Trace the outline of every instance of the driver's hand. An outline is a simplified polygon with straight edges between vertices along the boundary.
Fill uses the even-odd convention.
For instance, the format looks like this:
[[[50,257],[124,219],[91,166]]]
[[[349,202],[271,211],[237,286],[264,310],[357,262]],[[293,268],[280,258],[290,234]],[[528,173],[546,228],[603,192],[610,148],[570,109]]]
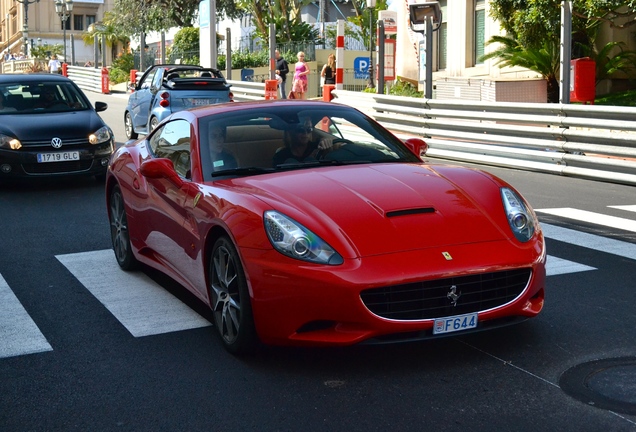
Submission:
[[[333,148],[333,139],[329,138],[321,138],[321,139],[316,147],[320,150],[329,150]]]

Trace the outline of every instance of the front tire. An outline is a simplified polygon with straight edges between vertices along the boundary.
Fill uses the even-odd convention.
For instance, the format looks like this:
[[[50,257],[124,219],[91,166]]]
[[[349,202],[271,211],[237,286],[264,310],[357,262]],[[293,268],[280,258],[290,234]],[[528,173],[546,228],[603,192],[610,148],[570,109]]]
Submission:
[[[133,140],[138,138],[138,134],[134,131],[132,119],[130,112],[126,112],[125,115],[125,132],[126,136],[129,140]]]
[[[208,278],[210,286],[210,304],[213,312],[215,328],[226,350],[233,354],[243,354],[251,352],[255,349],[258,341],[254,325],[250,299],[246,280],[238,253],[232,242],[225,236],[220,238],[215,242],[209,264]]]
[[[132,251],[130,236],[125,208],[124,200],[119,186],[115,186],[111,192],[109,210],[110,221],[111,239],[117,262],[122,269],[127,271],[136,269],[139,264]]]

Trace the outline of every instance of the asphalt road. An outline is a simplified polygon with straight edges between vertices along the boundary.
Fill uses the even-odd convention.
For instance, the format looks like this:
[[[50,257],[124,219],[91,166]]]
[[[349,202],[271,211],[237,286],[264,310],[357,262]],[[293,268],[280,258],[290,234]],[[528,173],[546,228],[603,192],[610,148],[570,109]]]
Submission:
[[[123,274],[113,264],[103,186],[92,178],[5,185],[0,183],[0,277],[0,431],[198,431],[209,430],[308,431],[636,431],[636,373],[628,361],[636,359],[636,313],[636,195],[632,187],[492,167],[486,168],[515,185],[536,209],[547,237],[549,271],[545,310],[537,318],[509,328],[412,344],[323,349],[266,348],[253,357],[237,358],[226,353],[213,334],[208,309],[173,282],[152,271]],[[566,393],[562,375],[575,366],[599,359],[622,359],[621,369],[599,368],[598,379],[588,379],[588,386],[611,400],[577,399]],[[141,283],[147,288],[143,303],[156,303],[170,311],[162,316],[123,316],[117,307],[135,301],[128,291]],[[123,95],[89,95],[91,99],[107,101],[109,109],[101,115],[115,130],[117,141],[123,143]],[[175,307],[174,298],[184,301],[186,308]],[[104,285],[114,288],[105,294],[97,288]],[[167,322],[178,314],[178,323]]]

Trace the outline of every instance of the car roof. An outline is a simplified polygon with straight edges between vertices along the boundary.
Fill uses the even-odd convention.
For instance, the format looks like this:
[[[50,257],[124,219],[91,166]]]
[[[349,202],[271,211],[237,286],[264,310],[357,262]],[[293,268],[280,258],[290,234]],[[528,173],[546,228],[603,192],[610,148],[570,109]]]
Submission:
[[[34,73],[32,74],[0,74],[0,83],[17,82],[25,84],[28,83],[53,82],[59,81],[60,82],[74,82],[68,78],[58,74],[42,73]]]

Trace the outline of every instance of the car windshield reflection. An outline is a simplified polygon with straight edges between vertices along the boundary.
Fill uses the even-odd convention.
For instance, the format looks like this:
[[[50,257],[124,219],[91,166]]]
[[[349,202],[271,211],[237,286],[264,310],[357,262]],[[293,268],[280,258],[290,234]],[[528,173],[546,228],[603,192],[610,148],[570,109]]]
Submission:
[[[201,119],[199,126],[200,145],[203,171],[211,178],[217,178],[221,176],[262,174],[284,170],[306,169],[314,167],[372,163],[422,162],[406,148],[400,140],[358,112],[336,106],[324,106],[303,108],[299,111],[298,106],[280,103],[243,111],[237,116],[230,113],[213,115]]]
[[[54,112],[65,112],[79,110],[85,110],[90,108],[87,100],[78,92],[77,88],[69,83],[63,82],[43,82],[25,84],[15,83],[4,83],[0,88],[0,92],[2,95],[2,106],[0,106],[0,114],[38,114]]]

